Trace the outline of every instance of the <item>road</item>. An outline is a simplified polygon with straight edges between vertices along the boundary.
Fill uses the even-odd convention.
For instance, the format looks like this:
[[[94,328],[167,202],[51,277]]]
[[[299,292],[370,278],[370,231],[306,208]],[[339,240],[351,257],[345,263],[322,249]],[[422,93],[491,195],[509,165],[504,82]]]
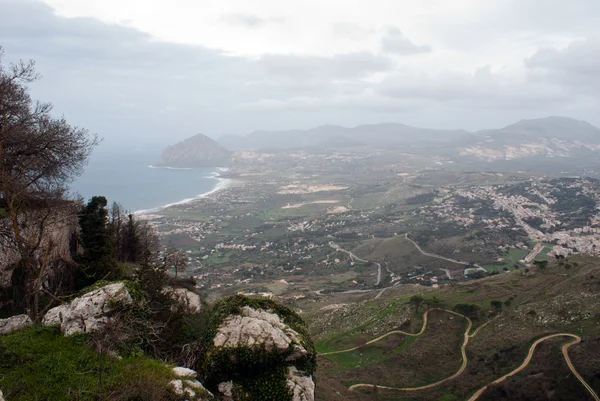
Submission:
[[[473,325],[471,320],[467,317],[461,314],[445,309],[436,308],[431,310],[440,310],[463,318],[467,320],[467,328],[465,329],[463,342],[461,346],[461,352],[462,362],[461,366],[457,372],[451,376],[434,383],[418,387],[409,387],[405,388],[385,386],[366,383],[361,383],[350,386],[348,390],[353,391],[354,389],[368,387],[373,388],[404,391],[417,391],[432,388],[451,380],[461,375],[467,367],[468,359],[466,352],[466,348],[471,337],[477,334],[469,335]],[[419,333],[408,333],[401,331],[393,331],[385,334],[360,346],[345,350],[322,354],[319,355],[330,355],[353,351],[367,345],[372,344],[383,339],[392,334],[402,334],[410,336],[417,337],[423,334],[427,325],[429,309],[424,313],[424,320],[422,328]]]
[[[352,260],[357,261],[364,263],[373,263],[378,266],[377,267],[377,280],[374,286],[378,286],[381,282],[382,276],[382,271],[381,264],[377,262],[371,262],[367,260],[360,258],[353,253],[353,252],[346,250],[342,248],[338,245],[331,241],[330,240],[329,245],[329,246],[334,249],[345,253],[349,255]]]
[[[600,399],[594,391],[585,381],[576,370],[572,363],[568,354],[568,349],[572,346],[581,342],[581,338],[579,336],[569,333],[558,333],[543,337],[535,341],[529,349],[528,355],[520,366],[514,370],[478,390],[468,401],[475,401],[490,387],[500,383],[522,371],[528,366],[531,361],[537,346],[541,343],[547,340],[558,337],[570,337],[575,339],[562,347],[562,353],[570,370],[587,390],[596,401],[600,401]]]
[[[578,344],[582,340],[579,336],[569,333],[556,333],[541,338],[534,342],[530,348],[527,356],[521,365],[516,369],[478,390],[468,401],[475,401],[491,386],[502,382],[525,369],[531,361],[537,346],[541,343],[547,340],[558,337],[570,337],[575,340],[565,344],[562,348],[562,353],[570,370],[587,390],[595,401],[600,401],[600,399],[593,389],[587,384],[583,378],[576,370],[568,354],[568,349],[574,345]],[[403,388],[363,383],[356,384],[349,387],[350,391],[360,388],[373,388],[400,391],[418,391],[433,388],[456,378],[462,374],[468,365],[468,358],[466,352],[466,348],[470,339],[474,337],[485,327],[501,315],[487,322],[478,328],[471,334],[469,334],[472,328],[472,322],[468,317],[450,310],[436,308],[430,310],[439,310],[462,317],[467,320],[468,324],[464,334],[464,338],[461,347],[462,364],[458,371],[451,376],[434,383],[418,387],[407,387]],[[397,330],[389,332],[359,346],[343,350],[319,354],[321,356],[333,355],[355,351],[363,347],[380,341],[393,334],[401,334],[414,337],[418,337],[424,333],[427,327],[429,310],[424,313],[423,325],[421,329],[418,333],[409,333]]]
[[[460,261],[435,254],[424,251],[417,243],[408,237],[408,233],[405,233],[405,239],[411,242],[417,249],[422,254],[426,256],[443,260],[456,264],[460,264],[464,266],[469,265],[475,266],[475,268],[464,269],[465,276],[470,270],[477,270],[487,272],[484,268],[476,264],[473,264],[469,262]],[[447,276],[451,279],[450,273],[448,269],[440,269],[446,272]]]

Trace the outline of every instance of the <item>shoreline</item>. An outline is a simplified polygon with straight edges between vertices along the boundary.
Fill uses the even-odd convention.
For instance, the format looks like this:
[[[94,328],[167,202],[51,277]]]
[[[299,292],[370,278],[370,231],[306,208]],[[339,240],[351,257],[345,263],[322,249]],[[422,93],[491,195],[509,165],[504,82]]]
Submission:
[[[216,167],[216,171],[212,174],[203,178],[209,178],[217,180],[216,185],[209,191],[197,195],[193,197],[153,208],[134,211],[133,214],[137,216],[155,213],[173,206],[188,204],[199,199],[202,199],[228,188],[233,181],[227,178],[222,178],[220,175],[221,172],[226,172],[230,169],[223,167]],[[170,168],[168,167],[156,167],[148,166],[151,168]]]

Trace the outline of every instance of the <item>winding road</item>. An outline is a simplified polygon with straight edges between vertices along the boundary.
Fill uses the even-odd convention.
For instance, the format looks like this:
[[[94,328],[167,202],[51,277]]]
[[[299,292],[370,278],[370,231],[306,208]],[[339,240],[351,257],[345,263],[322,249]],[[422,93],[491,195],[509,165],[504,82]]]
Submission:
[[[349,387],[350,391],[360,388],[372,388],[401,391],[418,391],[433,388],[454,379],[462,374],[466,368],[468,363],[468,358],[466,352],[466,348],[470,339],[474,337],[484,328],[500,315],[479,327],[471,334],[469,334],[473,325],[472,321],[466,316],[450,310],[438,308],[427,310],[424,315],[422,329],[417,333],[410,333],[398,330],[391,331],[359,346],[343,350],[317,354],[320,356],[335,355],[354,351],[382,340],[393,334],[400,334],[415,337],[421,336],[425,331],[427,326],[429,311],[438,310],[455,315],[467,320],[468,324],[464,334],[464,338],[461,348],[462,364],[458,371],[451,376],[436,382],[426,385],[418,387],[396,387],[362,383],[356,384]],[[578,344],[582,340],[579,336],[569,333],[556,333],[541,338],[535,341],[529,349],[527,357],[519,367],[480,389],[471,396],[468,401],[476,401],[490,386],[501,383],[510,377],[522,371],[528,366],[531,361],[537,346],[541,343],[552,338],[563,337],[569,337],[575,339],[562,347],[562,353],[570,370],[587,390],[595,401],[600,401],[600,399],[593,389],[587,384],[583,378],[576,370],[568,354],[568,349],[574,345]]]
[[[329,245],[329,246],[337,251],[340,251],[345,253],[349,255],[352,260],[358,261],[364,263],[373,263],[377,266],[378,270],[377,275],[377,280],[375,284],[376,287],[380,284],[382,277],[382,271],[381,264],[377,262],[373,262],[360,258],[353,253],[353,252],[346,250],[342,248],[338,245],[331,241],[330,240]]]
[[[424,251],[417,243],[408,237],[408,233],[405,233],[405,239],[412,243],[417,249],[420,253],[426,256],[443,260],[451,263],[464,265],[471,265],[476,267],[474,268],[463,269],[465,275],[471,270],[477,270],[487,272],[484,268],[476,264],[473,264],[469,262],[460,261],[435,254]],[[447,276],[451,279],[450,273],[448,269],[439,269],[446,272]]]
[[[486,390],[492,386],[500,383],[522,371],[528,366],[532,359],[537,346],[543,342],[550,339],[560,337],[572,337],[574,340],[562,346],[562,353],[570,370],[596,401],[600,401],[600,399],[593,389],[585,381],[581,375],[577,372],[568,355],[568,349],[572,346],[581,342],[581,338],[579,336],[569,333],[557,333],[555,334],[549,335],[536,340],[529,349],[527,357],[519,367],[489,384],[478,390],[468,401],[476,401]]]

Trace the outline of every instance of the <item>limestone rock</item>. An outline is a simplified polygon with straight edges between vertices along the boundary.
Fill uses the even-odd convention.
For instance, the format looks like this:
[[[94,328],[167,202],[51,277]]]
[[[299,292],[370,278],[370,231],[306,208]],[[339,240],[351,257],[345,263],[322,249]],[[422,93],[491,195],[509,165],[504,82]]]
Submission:
[[[63,333],[67,335],[96,332],[106,325],[110,320],[111,305],[115,303],[130,304],[133,302],[131,297],[127,289],[123,283],[114,283],[88,293],[71,301],[71,303],[59,306],[49,310],[41,322],[45,325],[60,325]]]
[[[172,387],[173,388],[173,392],[177,395],[183,395],[184,393],[183,383],[182,380],[176,379],[178,380],[173,380],[169,383]]]
[[[293,366],[288,368],[287,385],[292,390],[293,394],[292,401],[314,401],[315,384],[311,376],[307,376],[303,374],[294,367]]]
[[[231,401],[241,399],[276,399],[284,401],[314,401],[314,383],[312,379],[316,366],[316,353],[306,325],[300,316],[293,310],[280,304],[273,300],[264,298],[249,298],[241,295],[237,295],[223,300],[213,307],[214,317],[208,330],[216,334],[211,338],[207,338],[203,344],[198,371],[202,373],[202,381],[220,400]]]
[[[183,367],[177,367],[173,368],[173,370],[174,374],[178,377],[187,378],[196,378],[197,376],[197,372],[191,369],[190,369]]]
[[[224,382],[219,384],[218,387],[219,392],[222,397],[224,401],[229,401],[233,400],[233,381],[227,381],[229,382]]]
[[[274,351],[281,354],[291,349],[291,353],[287,360],[292,362],[308,354],[306,350],[301,344],[300,336],[297,332],[284,323],[277,314],[263,310],[244,306],[241,310],[241,314],[228,317],[219,327],[213,341],[214,347],[233,348],[244,346],[258,350],[263,348],[270,352]]]
[[[198,401],[215,399],[214,398],[213,394],[208,391],[199,381],[195,380],[186,380],[176,379],[169,382],[169,383],[174,393],[179,396],[186,396],[190,400],[198,400]],[[191,371],[195,374],[197,372]],[[184,368],[178,368],[181,369],[186,369]]]
[[[18,315],[10,317],[6,319],[0,319],[0,335],[8,334],[13,331],[21,329],[32,326],[33,324],[32,320],[28,316],[23,314],[24,315]]]
[[[180,306],[184,313],[189,314],[196,314],[201,312],[202,306],[202,301],[201,297],[197,294],[184,288],[178,288],[174,289],[170,287],[166,287],[162,293],[169,294],[176,303]]]

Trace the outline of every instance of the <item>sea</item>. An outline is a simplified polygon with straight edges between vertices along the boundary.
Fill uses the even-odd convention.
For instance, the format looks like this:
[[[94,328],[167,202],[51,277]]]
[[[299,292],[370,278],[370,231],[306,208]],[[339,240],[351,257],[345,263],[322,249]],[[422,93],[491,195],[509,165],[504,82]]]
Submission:
[[[82,196],[85,202],[94,196],[105,196],[110,204],[115,201],[122,205],[126,210],[137,214],[155,212],[169,206],[186,203],[215,192],[227,186],[230,181],[218,176],[228,169],[222,167],[185,169],[181,168],[157,167],[153,166],[159,159],[161,150],[143,149],[135,149],[131,150],[119,149],[102,150],[98,149],[91,157],[82,175],[70,185],[71,196]]]

